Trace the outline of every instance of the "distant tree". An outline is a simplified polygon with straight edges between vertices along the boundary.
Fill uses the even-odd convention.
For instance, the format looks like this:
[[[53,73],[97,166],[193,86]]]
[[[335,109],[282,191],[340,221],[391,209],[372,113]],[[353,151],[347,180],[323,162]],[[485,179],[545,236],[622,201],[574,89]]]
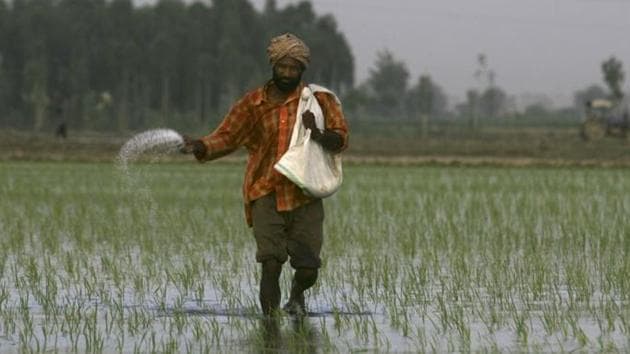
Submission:
[[[420,76],[416,84],[409,89],[407,108],[410,115],[415,117],[419,114],[427,114],[433,116],[437,116],[445,113],[448,105],[448,99],[442,88],[434,82],[428,74]]]
[[[491,95],[486,95],[484,94],[494,86],[495,80],[495,72],[489,68],[488,64],[487,57],[484,53],[477,54],[477,68],[473,74],[474,79],[478,82],[479,89],[468,89],[466,96],[466,103],[459,106],[460,114],[468,118],[470,128],[474,130],[479,128],[479,118],[482,113],[482,107],[488,105],[482,103],[483,98],[485,95],[488,100]]]
[[[3,35],[2,36],[4,30],[6,30],[6,24],[8,20],[9,11],[7,3],[3,0],[0,0],[0,40],[2,43],[5,39]]]
[[[178,107],[177,97],[179,93],[180,85],[180,76],[181,70],[179,66],[180,52],[184,49],[182,44],[186,19],[185,18],[185,6],[181,1],[164,0],[160,0],[153,9],[152,13],[151,24],[153,28],[154,34],[150,43],[150,52],[153,58],[152,74],[150,77],[153,83],[153,88],[160,88],[154,92],[159,92],[159,101],[160,119],[162,124],[168,123],[171,120],[174,107]]]
[[[2,72],[2,80],[0,85],[4,91],[2,99],[0,103],[0,113],[5,112],[17,113],[24,109],[23,90],[23,81],[24,61],[26,56],[24,45],[24,36],[21,24],[24,14],[24,7],[23,0],[15,0],[12,7],[7,6],[4,1],[0,1],[3,14],[0,23],[0,54],[2,58],[1,68]],[[18,127],[26,127],[24,120],[16,114],[13,114],[11,118],[4,116],[6,124]]]
[[[471,129],[477,129],[479,126],[479,113],[480,99],[480,95],[478,91],[474,89],[469,89],[466,94],[466,104],[462,106],[460,114],[462,114],[468,118]]]
[[[137,93],[140,88],[138,86],[141,81],[140,75],[143,62],[141,46],[134,30],[133,25],[138,19],[133,7],[131,0],[114,0],[109,4],[107,17],[111,19],[108,24],[111,32],[108,43],[109,58],[112,69],[111,75],[114,81],[104,86],[94,89],[101,91],[100,96],[113,93],[116,101],[116,127],[118,131],[125,131],[138,123],[134,120],[139,120],[139,112],[134,112],[133,107],[143,103]],[[100,114],[106,114],[104,105],[96,103]]]
[[[343,94],[354,85],[354,59],[350,47],[342,34],[338,31],[336,22],[332,15],[325,15],[315,20],[313,35],[306,38],[313,51],[312,53],[313,67],[309,69],[312,80],[328,86],[339,94]],[[324,63],[329,63],[326,65],[321,65]]]
[[[8,8],[6,3],[2,0],[0,0],[0,126],[6,125],[5,118],[9,110],[8,111],[10,97],[9,93],[11,89],[9,80],[6,71],[3,50],[6,46],[8,28],[7,23],[9,21],[8,16]]]
[[[189,27],[191,50],[192,69],[189,73],[190,77],[189,79],[191,87],[189,89],[193,94],[189,96],[190,103],[193,107],[196,125],[207,122],[214,112],[211,112],[215,106],[214,102],[218,102],[218,97],[216,101],[212,101],[212,89],[218,87],[219,83],[214,82],[215,73],[219,71],[217,65],[218,65],[217,56],[213,54],[214,50],[213,48],[218,36],[215,27],[217,23],[214,19],[214,11],[210,8],[200,3],[195,3],[189,9]]]
[[[265,17],[274,16],[277,12],[278,11],[277,6],[277,1],[275,0],[265,0],[265,4],[263,10],[263,14]]]
[[[97,0],[57,0],[46,20],[53,21],[49,30],[49,36],[47,46],[51,60],[49,89],[55,105],[64,111],[63,117],[73,128],[93,129],[92,123],[90,119],[88,98],[94,86],[111,84],[113,78],[109,52],[109,41],[103,36],[107,32],[105,17],[105,3]]]
[[[245,90],[250,89],[259,84],[260,80],[269,72],[264,60],[266,42],[265,37],[265,28],[260,17],[250,3],[245,0],[214,0],[213,5],[213,19],[216,23],[214,28],[219,34],[211,52],[216,56],[216,69],[213,79],[218,82],[210,89],[218,111],[223,112],[231,105],[232,101]]]
[[[48,77],[47,67],[45,61],[45,57],[42,58],[29,60],[26,64],[24,71],[25,88],[24,99],[28,104],[33,117],[33,129],[36,131],[40,131],[45,126],[47,117],[47,109],[50,99],[47,90],[47,75]]]
[[[583,111],[586,103],[594,99],[599,99],[607,97],[606,90],[602,87],[596,84],[593,84],[584,89],[579,90],[574,93],[574,98],[573,100],[575,109],[579,111]]]
[[[166,124],[175,127],[204,124],[211,116],[219,119],[236,97],[270,77],[270,68],[265,59],[265,49],[270,37],[289,30],[302,37],[311,46],[313,66],[308,69],[305,80],[325,85],[343,95],[354,87],[354,62],[350,48],[332,15],[318,16],[309,1],[278,8],[275,1],[267,0],[264,12],[258,12],[248,0],[220,0],[204,1],[160,0],[153,4],[135,8],[134,0],[0,0],[0,108],[1,124],[42,129],[50,125],[48,113],[63,106],[63,117],[73,129],[114,129],[122,131]]]
[[[425,115],[429,115],[433,112],[434,96],[434,86],[430,76],[426,75],[422,75],[419,79],[417,86],[411,90],[413,95],[416,99],[416,106],[418,113]]]
[[[349,90],[343,95],[342,99],[345,113],[347,118],[351,120],[358,119],[364,120],[367,119],[372,118],[370,114],[368,114],[367,110],[370,103],[370,99],[368,90],[365,85],[360,85]]]
[[[496,86],[489,87],[481,94],[479,102],[479,110],[481,114],[485,117],[495,118],[505,113],[507,107],[508,101],[508,97],[506,93],[500,88]]]
[[[408,114],[412,117],[420,120],[421,126],[421,131],[423,136],[427,135],[430,121],[437,115],[442,114],[446,109],[447,99],[441,88],[435,84],[429,75],[421,75],[416,84],[408,91],[407,106]]]
[[[429,123],[430,120],[434,102],[434,86],[429,76],[424,75],[420,77],[416,92],[417,101],[417,105],[418,111],[420,115],[421,127],[421,133],[424,138],[428,135]]]
[[[544,117],[548,115],[549,111],[545,105],[540,103],[534,103],[529,105],[524,109],[523,114],[525,117],[530,118],[535,118]]]
[[[376,113],[389,118],[400,118],[403,112],[403,105],[407,90],[409,75],[409,71],[404,63],[394,58],[393,54],[388,50],[384,50],[377,53],[377,57],[375,67],[370,70],[369,77],[367,81],[372,109]]]
[[[496,75],[494,71],[489,68],[488,63],[487,57],[484,53],[480,53],[477,57],[477,61],[478,67],[473,76],[480,82],[482,87],[486,87],[487,88],[491,87],[495,85],[495,81]]]
[[[610,90],[612,98],[616,100],[620,100],[624,95],[622,89],[623,83],[625,78],[625,74],[623,70],[623,65],[621,61],[613,56],[603,62],[601,66],[605,82]]]
[[[496,74],[489,66],[486,54],[480,53],[477,58],[478,67],[473,76],[480,84],[480,90],[481,94],[478,98],[476,106],[477,113],[485,117],[496,117],[502,113],[505,110],[507,102],[507,94],[500,88],[496,84]],[[476,127],[476,123],[471,126]]]

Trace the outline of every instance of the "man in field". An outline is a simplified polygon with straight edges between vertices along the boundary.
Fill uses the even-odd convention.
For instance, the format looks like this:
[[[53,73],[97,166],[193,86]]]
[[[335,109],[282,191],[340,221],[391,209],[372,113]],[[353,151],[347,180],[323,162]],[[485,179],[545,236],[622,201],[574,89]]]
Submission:
[[[295,119],[302,119],[304,126],[312,131],[312,138],[325,149],[335,153],[346,149],[348,129],[340,106],[332,94],[320,92],[314,93],[324,113],[325,128],[322,132],[316,128],[314,114],[307,110],[301,117],[296,117],[300,94],[305,85],[300,78],[310,63],[310,50],[297,36],[287,33],[272,39],[267,49],[269,60],[272,67],[272,78],[262,86],[246,94],[236,102],[215,131],[199,139],[185,138],[185,152],[192,152],[199,162],[208,161],[227,155],[240,147],[245,147],[249,154],[243,189],[246,219],[249,226],[253,227],[257,248],[256,259],[262,266],[259,300],[264,314],[269,315],[279,308],[281,297],[279,279],[283,265],[290,257],[290,264],[295,269],[290,296],[284,308],[288,313],[305,314],[304,291],[314,285],[321,262],[319,257],[322,244],[324,215],[322,201],[305,195],[299,187],[274,170],[273,166],[287,150]]]

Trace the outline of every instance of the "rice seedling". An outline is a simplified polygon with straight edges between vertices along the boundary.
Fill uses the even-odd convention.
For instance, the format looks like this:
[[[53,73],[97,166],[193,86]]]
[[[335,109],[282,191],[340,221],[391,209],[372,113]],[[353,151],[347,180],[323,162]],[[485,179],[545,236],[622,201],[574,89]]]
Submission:
[[[240,192],[242,166],[225,163],[200,166],[176,163],[132,165],[127,176],[111,164],[77,164],[4,162],[0,166],[0,347],[5,351],[178,352],[251,351],[265,346],[293,352],[402,351],[627,351],[630,328],[629,238],[630,182],[624,169],[451,167],[398,167],[348,165],[343,190],[326,201],[326,235],[320,279],[308,296],[310,316],[298,324],[281,317],[272,338],[262,324],[257,300],[259,270],[254,261],[254,240],[243,219]],[[280,280],[284,295],[289,290],[291,273],[287,267]]]

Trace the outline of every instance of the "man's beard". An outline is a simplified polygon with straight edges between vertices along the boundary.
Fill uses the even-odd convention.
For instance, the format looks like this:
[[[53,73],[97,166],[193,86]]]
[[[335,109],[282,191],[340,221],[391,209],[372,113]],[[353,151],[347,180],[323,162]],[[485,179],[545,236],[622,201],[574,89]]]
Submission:
[[[281,91],[287,93],[294,91],[301,81],[301,75],[293,79],[289,78],[283,78],[279,77],[274,71],[273,76],[273,80],[277,88]]]

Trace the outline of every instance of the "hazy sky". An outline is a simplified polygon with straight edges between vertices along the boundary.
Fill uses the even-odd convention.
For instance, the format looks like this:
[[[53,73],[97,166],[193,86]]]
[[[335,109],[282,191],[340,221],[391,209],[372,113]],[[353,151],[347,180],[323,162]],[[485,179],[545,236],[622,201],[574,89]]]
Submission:
[[[333,13],[340,29],[345,35],[354,53],[357,81],[361,82],[367,77],[379,50],[390,49],[398,59],[405,62],[412,76],[411,83],[415,83],[420,74],[427,73],[452,96],[464,97],[466,89],[480,85],[473,76],[477,66],[477,55],[485,52],[490,68],[496,72],[496,83],[510,93],[519,96],[525,93],[542,93],[550,96],[559,103],[570,103],[574,91],[592,83],[603,84],[600,63],[613,54],[623,62],[627,77],[625,87],[629,92],[630,72],[630,0],[312,0],[313,7],[318,14]],[[280,8],[300,0],[276,0]],[[250,0],[260,10],[265,0]]]

